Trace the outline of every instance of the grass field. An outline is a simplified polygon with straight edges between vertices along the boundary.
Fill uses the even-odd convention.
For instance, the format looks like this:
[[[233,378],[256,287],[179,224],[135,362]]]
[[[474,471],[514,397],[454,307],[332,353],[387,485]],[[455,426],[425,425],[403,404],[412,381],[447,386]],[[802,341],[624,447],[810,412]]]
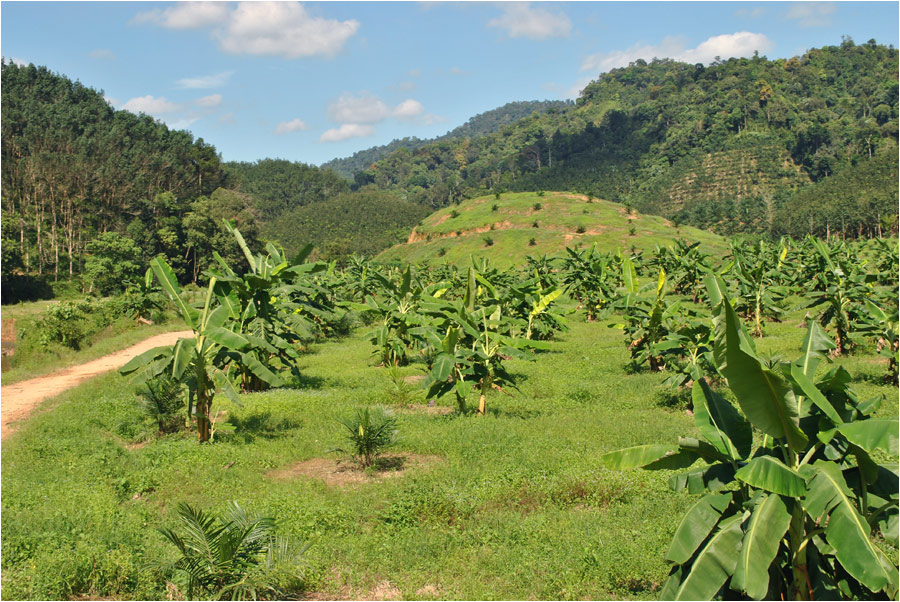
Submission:
[[[510,361],[520,388],[510,396],[492,393],[485,418],[399,410],[401,439],[394,453],[428,460],[397,475],[339,487],[310,476],[275,476],[313,458],[338,459],[327,451],[341,443],[337,417],[359,406],[392,403],[388,373],[374,364],[365,326],[346,338],[322,344],[302,358],[303,387],[242,396],[243,408],[222,405],[237,431],[202,447],[186,434],[145,440],[150,427],[125,380],[114,374],[99,378],[51,401],[2,444],[2,599],[68,598],[72,597],[165,598],[163,586],[145,567],[175,553],[155,528],[174,525],[173,508],[180,500],[218,511],[231,499],[251,509],[276,516],[280,531],[308,541],[307,594],[322,598],[511,599],[653,599],[668,570],[661,556],[692,496],[667,490],[668,472],[613,472],[599,466],[602,453],[642,443],[667,443],[697,432],[684,404],[659,385],[665,374],[625,373],[629,355],[619,330],[573,318],[570,331],[534,362]],[[897,391],[880,383],[884,367],[871,349],[839,361],[853,373],[860,396],[887,395],[879,416],[897,417]],[[758,345],[762,352],[793,359],[804,335],[801,309],[794,309],[785,323],[769,325]],[[421,373],[415,364],[403,369],[409,376]]]
[[[686,226],[676,227],[662,217],[628,213],[624,205],[595,199],[590,202],[582,195],[560,192],[548,192],[541,196],[533,192],[503,193],[498,200],[493,195],[465,201],[458,206],[445,208],[427,217],[414,231],[411,242],[388,249],[378,256],[378,261],[401,260],[410,262],[457,263],[467,261],[469,256],[489,257],[496,266],[521,265],[527,255],[564,253],[565,247],[589,247],[596,243],[600,251],[614,251],[618,248],[653,250],[656,245],[671,245],[677,238],[703,242],[704,251],[714,254],[726,248],[725,240],[713,233]],[[492,239],[492,244],[488,245],[486,239]]]

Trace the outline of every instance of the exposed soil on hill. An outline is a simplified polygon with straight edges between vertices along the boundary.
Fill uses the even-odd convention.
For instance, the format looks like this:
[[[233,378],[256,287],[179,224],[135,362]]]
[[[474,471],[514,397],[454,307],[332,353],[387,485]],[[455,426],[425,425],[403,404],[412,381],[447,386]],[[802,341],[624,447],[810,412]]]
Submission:
[[[0,438],[5,438],[13,429],[12,424],[29,416],[33,410],[45,400],[63,392],[92,377],[123,366],[134,357],[155,347],[174,344],[179,338],[187,338],[193,336],[193,331],[180,331],[160,334],[149,338],[131,347],[95,360],[48,375],[4,386],[0,390],[0,416],[2,420],[0,427]]]

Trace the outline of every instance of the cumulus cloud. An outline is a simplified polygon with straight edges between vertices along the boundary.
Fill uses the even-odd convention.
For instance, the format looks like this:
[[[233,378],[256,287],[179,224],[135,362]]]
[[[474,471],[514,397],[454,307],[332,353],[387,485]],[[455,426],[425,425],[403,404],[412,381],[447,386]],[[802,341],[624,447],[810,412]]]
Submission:
[[[791,6],[786,15],[787,19],[795,21],[802,27],[827,27],[832,25],[832,21],[831,16],[836,12],[837,8],[835,4],[831,2],[794,2]]]
[[[192,29],[220,23],[226,20],[229,14],[228,4],[223,2],[209,2],[197,1],[195,2],[180,2],[175,5],[164,10],[156,9],[138,14],[131,22],[136,23],[150,23],[171,29]]]
[[[307,129],[307,124],[298,118],[292,119],[294,120],[279,123],[275,130],[276,135],[281,135],[293,132],[302,131]]]
[[[393,111],[393,116],[394,116],[400,119],[408,119],[416,117],[423,114],[426,111],[424,107],[420,102],[413,99],[407,99],[399,104]]]
[[[213,94],[208,96],[202,97],[194,100],[194,104],[201,107],[208,108],[213,108],[221,105],[222,101],[222,94]]]
[[[669,58],[690,63],[709,63],[717,57],[724,58],[752,56],[755,50],[764,53],[774,48],[774,43],[764,35],[745,31],[711,37],[694,48],[687,48],[683,37],[666,37],[659,45],[637,44],[625,50],[590,55],[584,58],[581,68],[582,71],[605,72],[618,67],[624,67],[638,59],[650,60],[654,58]]]
[[[338,128],[326,130],[320,137],[320,142],[334,142],[346,140],[352,138],[372,136],[375,132],[375,128],[371,125],[353,124],[343,124]]]
[[[144,113],[153,116],[168,114],[179,110],[179,105],[169,101],[164,97],[155,97],[151,95],[133,98],[125,102],[120,108],[126,110],[136,113]]]
[[[115,59],[115,55],[113,51],[109,49],[96,49],[88,53],[90,57],[97,60],[111,60]]]
[[[349,124],[370,124],[380,122],[392,113],[383,101],[373,95],[364,92],[359,96],[344,94],[328,105],[327,111],[330,118],[335,122]]]
[[[226,3],[212,2],[185,2],[164,10],[155,10],[138,14],[132,21],[138,23],[149,23],[172,29],[186,29],[212,27],[212,36],[218,43],[220,49],[230,54],[273,55],[291,59],[321,55],[333,56],[340,52],[349,38],[356,33],[361,23],[355,20],[340,21],[315,17],[308,14],[303,5],[297,2],[259,1],[240,2],[234,7]]]
[[[226,83],[233,73],[233,71],[226,71],[220,73],[180,79],[175,83],[179,88],[186,89],[207,89],[221,87]]]
[[[570,20],[564,13],[553,13],[543,8],[532,8],[529,3],[520,3],[504,3],[503,8],[503,15],[488,22],[488,26],[503,29],[512,38],[524,37],[536,40],[540,40],[553,37],[567,37],[571,34],[572,25]]]
[[[290,2],[241,2],[230,16],[225,28],[213,33],[223,51],[233,54],[273,55],[288,58],[298,58],[318,55],[333,56],[342,50],[347,40],[355,34],[360,24],[356,20],[340,21],[309,16],[302,4]]]

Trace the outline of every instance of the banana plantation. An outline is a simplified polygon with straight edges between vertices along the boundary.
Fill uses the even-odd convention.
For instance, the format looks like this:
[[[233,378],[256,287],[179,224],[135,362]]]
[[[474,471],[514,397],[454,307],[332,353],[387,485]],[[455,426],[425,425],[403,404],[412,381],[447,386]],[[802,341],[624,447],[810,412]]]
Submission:
[[[201,293],[187,294],[164,259],[153,259],[140,295],[164,297],[193,335],[143,353],[119,370],[115,387],[138,391],[160,427],[144,437],[141,452],[112,452],[103,462],[128,465],[131,476],[118,484],[129,530],[138,522],[156,527],[169,495],[179,503],[158,532],[108,544],[120,560],[94,558],[92,568],[62,566],[74,576],[54,584],[26,568],[3,574],[11,595],[91,595],[221,598],[285,598],[319,590],[327,597],[362,597],[373,583],[344,569],[372,562],[419,598],[464,598],[486,593],[470,581],[428,590],[386,559],[393,553],[434,555],[434,538],[449,537],[453,567],[489,562],[468,551],[504,549],[509,512],[546,534],[545,512],[568,513],[559,521],[584,537],[585,513],[618,513],[626,524],[633,492],[668,507],[667,524],[643,524],[663,538],[642,555],[609,558],[602,532],[583,540],[584,553],[572,562],[581,567],[548,590],[534,589],[534,578],[521,576],[524,590],[494,582],[490,591],[513,597],[622,597],[673,599],[896,599],[898,594],[897,245],[886,241],[795,240],[732,242],[725,256],[709,256],[700,243],[682,242],[650,252],[568,248],[564,256],[532,257],[519,269],[499,269],[483,259],[462,266],[379,264],[355,256],[342,263],[311,261],[309,245],[291,258],[275,245],[252,250],[234,225],[225,223],[244,255],[242,265],[231,264],[216,253]],[[266,469],[328,452],[341,431],[347,441],[337,450],[373,493],[343,493],[308,478],[293,497],[257,487]],[[531,438],[542,447],[540,428],[555,428],[556,450],[570,444],[572,482],[537,487],[537,479],[567,478],[527,469],[539,460],[518,448]],[[574,436],[592,413],[609,418],[647,396],[667,400],[629,415],[638,423],[668,414],[675,425],[652,431],[608,422],[602,431]],[[429,452],[461,467],[442,476],[417,472],[389,485],[378,480],[405,460],[388,449]],[[38,511],[23,504],[4,511],[4,553],[27,559],[50,554],[37,537],[6,522]],[[601,402],[585,389],[557,409],[542,400],[541,387],[560,387],[540,364],[588,383],[594,372],[606,396]],[[345,384],[335,367],[306,368],[325,355],[355,377],[353,398],[330,407],[304,400]],[[29,445],[33,458],[65,457],[50,426]],[[134,428],[104,422],[101,449],[136,436]],[[520,560],[533,568],[561,552],[558,532],[546,552]],[[167,465],[183,485],[149,475]],[[854,359],[865,357],[865,380],[853,373]],[[598,340],[609,365],[595,364]],[[473,491],[464,478],[472,471],[481,482]],[[255,484],[253,496],[231,474]],[[277,460],[265,460],[271,445],[279,445]],[[536,549],[525,534],[518,550]],[[509,570],[485,565],[476,574]],[[618,561],[625,575],[606,572]],[[482,468],[490,460],[503,469]]]

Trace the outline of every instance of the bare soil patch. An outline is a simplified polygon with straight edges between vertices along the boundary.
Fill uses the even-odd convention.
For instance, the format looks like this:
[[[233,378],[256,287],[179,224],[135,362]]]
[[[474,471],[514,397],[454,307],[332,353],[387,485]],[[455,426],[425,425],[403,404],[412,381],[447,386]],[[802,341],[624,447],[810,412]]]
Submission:
[[[346,459],[322,458],[314,458],[267,472],[265,476],[277,480],[289,480],[301,477],[317,479],[323,481],[326,485],[340,488],[360,484],[378,482],[388,478],[398,477],[411,470],[424,468],[443,461],[442,457],[433,455],[405,454],[394,453],[382,455],[378,460],[376,468],[369,471],[362,470],[356,463]]]

